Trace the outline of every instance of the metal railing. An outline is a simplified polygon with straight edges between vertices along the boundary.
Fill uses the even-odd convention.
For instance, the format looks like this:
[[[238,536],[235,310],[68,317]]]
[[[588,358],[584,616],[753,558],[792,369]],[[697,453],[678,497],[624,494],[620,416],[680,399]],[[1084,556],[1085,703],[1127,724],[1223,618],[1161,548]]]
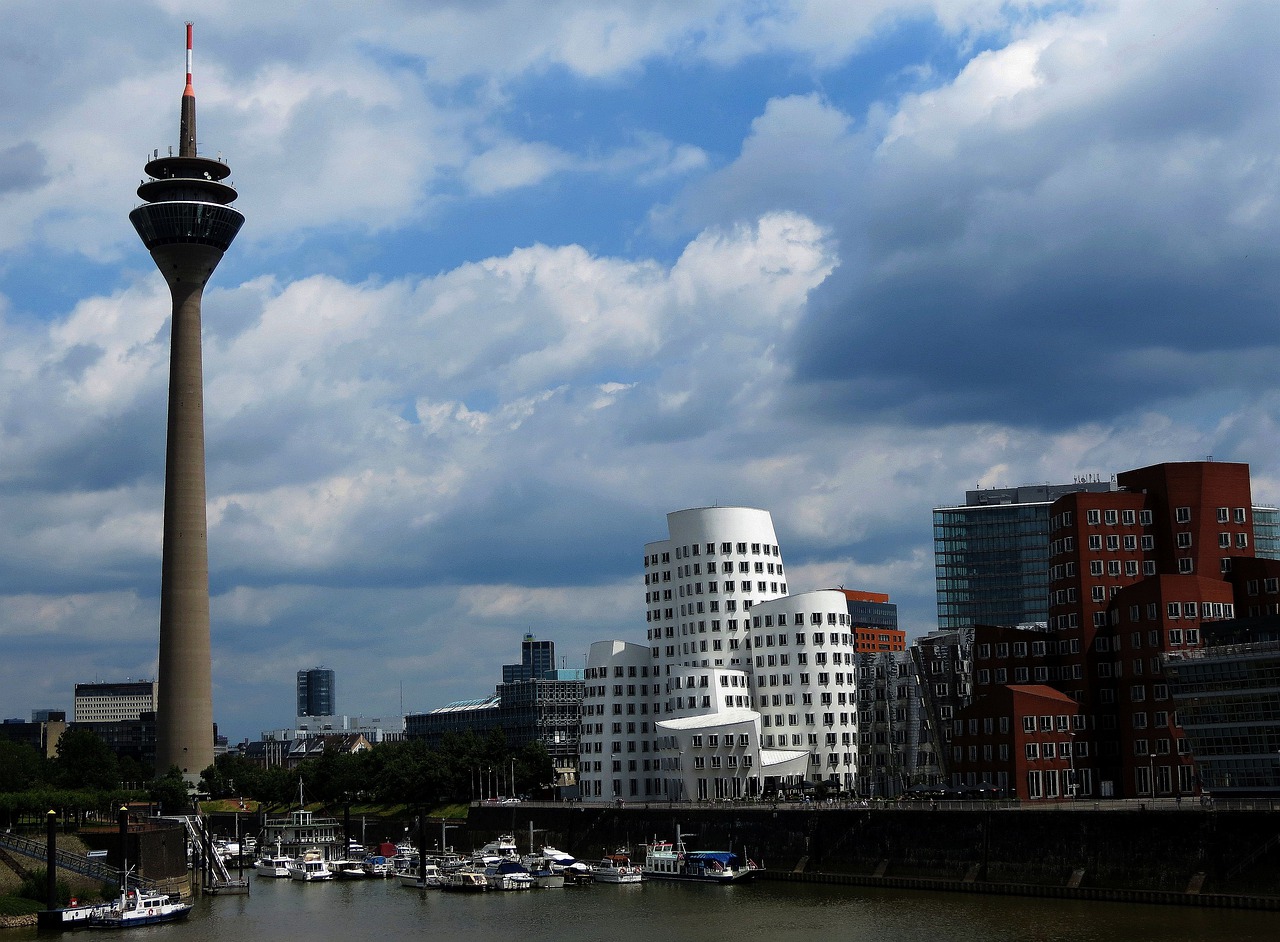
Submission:
[[[198,816],[188,815],[162,817],[160,820],[180,822],[184,824],[192,847],[198,849],[202,855],[208,859],[213,876],[215,885],[232,885],[243,881],[237,881],[232,878],[222,858],[212,846],[212,842],[206,840],[197,824]]]
[[[1015,799],[843,799],[779,800],[735,799],[708,801],[649,799],[628,799],[620,803],[615,799],[604,801],[527,801],[510,807],[534,809],[572,806],[595,810],[664,810],[668,809],[766,811],[880,810],[927,811],[938,809],[974,812],[993,811],[1136,811],[1151,810],[1193,812],[1222,811],[1280,811],[1280,798],[1232,798],[1189,796],[1140,797],[1127,799],[1082,797],[1070,799],[1023,801]],[[509,807],[472,802],[472,808]]]
[[[63,850],[56,850],[55,866],[117,887],[121,885],[122,875],[120,869],[108,865],[99,860]],[[0,846],[10,851],[47,864],[47,848],[45,842],[6,832],[0,834]],[[155,880],[137,876],[136,872],[131,872],[129,879],[132,884],[145,888],[153,888],[157,885]]]

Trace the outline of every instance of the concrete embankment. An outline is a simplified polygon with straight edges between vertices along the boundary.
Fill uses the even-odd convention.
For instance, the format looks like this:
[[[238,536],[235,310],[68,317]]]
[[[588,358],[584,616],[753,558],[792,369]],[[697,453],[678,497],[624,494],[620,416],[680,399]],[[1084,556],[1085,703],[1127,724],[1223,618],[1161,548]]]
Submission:
[[[655,837],[672,839],[678,826],[691,848],[730,848],[764,864],[771,878],[857,885],[1280,910],[1280,814],[1264,811],[1166,810],[1027,810],[971,808],[948,810],[779,805],[692,807],[654,803],[607,807],[537,803],[472,807],[465,837],[476,844],[501,832],[514,832],[521,841],[532,822],[536,842],[554,844],[587,859],[623,845],[634,848]]]

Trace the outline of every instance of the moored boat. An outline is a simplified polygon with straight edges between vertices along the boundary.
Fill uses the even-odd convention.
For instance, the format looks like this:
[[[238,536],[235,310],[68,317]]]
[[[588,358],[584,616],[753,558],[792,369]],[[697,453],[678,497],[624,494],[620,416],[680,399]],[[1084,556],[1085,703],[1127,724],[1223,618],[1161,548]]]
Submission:
[[[627,853],[620,851],[613,854],[606,854],[594,869],[595,882],[621,884],[642,882],[644,874],[641,867],[634,865]]]
[[[441,887],[444,877],[440,870],[435,864],[423,862],[420,869],[406,870],[397,872],[396,877],[402,886],[419,889]]]
[[[521,863],[527,870],[539,888],[562,888],[565,884],[564,869],[555,869],[546,857],[527,856],[521,859]]]
[[[289,874],[289,868],[292,858],[278,853],[276,854],[267,854],[257,860],[254,867],[256,875],[277,878],[287,878]]]
[[[335,878],[339,880],[363,880],[369,876],[364,869],[362,860],[331,861],[328,865]]]
[[[677,837],[675,842],[657,840],[647,845],[644,872],[646,879],[667,880],[727,884],[742,882],[752,878],[757,867],[750,861],[745,861],[731,851],[706,850],[690,851],[686,848],[677,827]]]
[[[175,921],[186,918],[193,906],[168,895],[145,889],[133,889],[122,893],[120,899],[113,904],[94,908],[88,918],[88,927],[102,929],[121,929]]]
[[[536,881],[526,868],[516,860],[503,860],[493,867],[486,868],[485,873],[486,878],[491,888],[506,891],[517,891],[534,889],[537,885]]]
[[[333,879],[334,874],[320,852],[312,851],[294,858],[289,864],[288,873],[291,880],[306,882],[319,882]]]
[[[473,868],[463,868],[449,873],[441,887],[444,891],[455,892],[485,892],[490,888],[485,874]]]

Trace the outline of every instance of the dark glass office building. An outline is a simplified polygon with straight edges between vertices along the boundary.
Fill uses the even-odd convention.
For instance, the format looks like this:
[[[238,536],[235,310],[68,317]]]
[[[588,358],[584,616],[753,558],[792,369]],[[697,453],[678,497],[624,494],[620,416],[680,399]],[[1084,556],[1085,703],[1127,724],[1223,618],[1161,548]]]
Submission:
[[[981,624],[1010,625],[1048,622],[1049,577],[1049,509],[1054,501],[1065,494],[1081,491],[1105,492],[1116,489],[1114,483],[1093,481],[1059,485],[1032,485],[969,491],[964,506],[934,508],[933,515],[938,622],[940,630],[953,630]]]
[[[1211,795],[1280,798],[1280,618],[1273,616],[1218,623],[1207,629],[1208,643],[1204,648],[1165,655],[1165,670],[1187,743],[1195,759],[1202,789]]]
[[[307,670],[300,670],[297,674],[297,716],[336,716],[336,687],[335,672],[331,669],[315,668]]]
[[[502,683],[508,683],[540,679],[549,671],[554,670],[554,642],[549,640],[539,641],[531,634],[526,634],[522,640],[521,651],[521,663],[504,665],[502,669]]]

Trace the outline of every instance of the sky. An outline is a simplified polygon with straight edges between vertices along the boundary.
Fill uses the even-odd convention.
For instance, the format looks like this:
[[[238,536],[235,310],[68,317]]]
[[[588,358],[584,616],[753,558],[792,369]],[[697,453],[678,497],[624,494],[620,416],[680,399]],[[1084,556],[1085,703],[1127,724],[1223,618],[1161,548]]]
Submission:
[[[793,592],[840,586],[889,593],[911,637],[936,628],[930,511],[977,487],[1068,481],[1166,461],[1216,459],[1250,463],[1255,503],[1280,502],[1279,375],[1280,3],[996,0],[384,0],[326,1],[3,0],[0,42],[0,717],[71,706],[74,683],[155,677],[168,353],[169,293],[127,219],[149,153],[176,144],[188,18],[194,21],[199,150],[228,160],[246,222],[204,294],[204,364],[215,719],[233,742],[291,724],[298,669],[333,667],[340,713],[388,718],[491,692],[526,632],[554,641],[561,665],[580,668],[592,640],[645,641],[642,546],[667,536],[665,513],[690,507],[740,505],[771,510]]]

